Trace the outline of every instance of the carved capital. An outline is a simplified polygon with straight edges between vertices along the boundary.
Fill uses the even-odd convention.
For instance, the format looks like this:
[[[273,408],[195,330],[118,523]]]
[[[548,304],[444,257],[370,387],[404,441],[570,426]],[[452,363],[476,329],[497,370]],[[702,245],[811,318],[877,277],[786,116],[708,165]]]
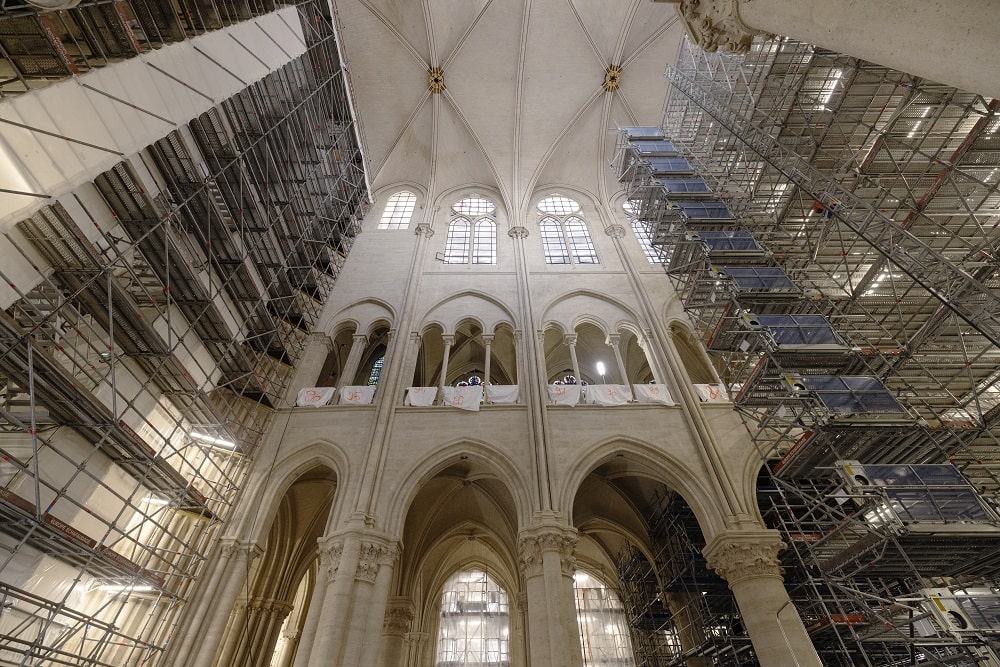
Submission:
[[[482,334],[482,338],[484,345],[490,345],[494,342],[495,336],[494,334]]]
[[[609,237],[616,238],[623,238],[626,233],[625,227],[621,225],[616,224],[612,224],[605,228],[605,232]]]
[[[409,632],[411,624],[415,615],[415,609],[412,601],[406,598],[394,598],[389,601],[385,616],[383,631],[387,634],[402,636]]]
[[[352,335],[352,340],[355,345],[366,345],[368,342],[368,335],[356,333]]]
[[[574,334],[564,334],[564,342],[569,346],[575,346],[577,342],[578,338],[578,334],[572,333]]]
[[[529,237],[529,232],[527,228],[522,226],[516,226],[508,229],[508,236],[512,238],[516,238],[523,239]]]
[[[783,571],[777,554],[786,547],[774,531],[741,532],[722,533],[711,540],[704,550],[708,566],[728,581],[730,588],[743,581],[758,578],[782,578]]]
[[[518,547],[521,564],[526,576],[535,576],[540,575],[545,552],[551,552],[559,557],[560,561],[561,571],[564,576],[573,576],[576,562],[574,556],[575,547],[579,539],[576,529],[557,526],[540,526],[523,531],[519,534]]]
[[[752,28],[743,22],[739,15],[738,0],[682,0],[678,8],[678,14],[687,31],[689,37],[693,42],[706,51],[713,52],[720,48],[737,53],[748,52],[753,38],[757,35],[766,33]]]
[[[410,341],[419,345],[422,339],[421,334],[415,331],[409,334]]]
[[[363,541],[361,545],[359,559],[355,575],[356,580],[374,583],[381,566],[390,564],[395,558],[396,550],[394,546],[379,541]]]
[[[452,346],[455,342],[455,334],[442,334],[442,339],[443,343],[447,346]]]
[[[612,347],[616,347],[620,344],[621,334],[609,334],[606,340],[607,344]]]
[[[333,340],[325,333],[315,331],[307,335],[305,343],[305,348],[311,348],[322,349],[328,354],[334,350],[335,346]]]
[[[434,234],[434,231],[429,224],[425,223],[420,223],[415,226],[414,233],[419,236],[421,235],[428,239],[432,238]]]
[[[343,551],[343,542],[339,541],[335,542],[329,542],[320,545],[318,552],[319,554],[319,564],[321,569],[325,569],[327,576],[327,582],[332,583],[336,576]]]
[[[249,563],[259,557],[264,553],[263,549],[254,543],[240,541],[232,538],[223,538],[220,544],[221,555],[228,560],[244,560]]]

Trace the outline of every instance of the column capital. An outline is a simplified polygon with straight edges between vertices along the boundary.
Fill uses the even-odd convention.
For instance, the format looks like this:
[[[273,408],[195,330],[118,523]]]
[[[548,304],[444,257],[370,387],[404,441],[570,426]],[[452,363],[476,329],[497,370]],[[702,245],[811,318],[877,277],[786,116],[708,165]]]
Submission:
[[[759,531],[725,531],[712,538],[703,550],[708,566],[728,581],[730,588],[745,580],[761,578],[771,578],[782,579],[783,571],[777,554],[787,546],[781,541],[778,531],[761,530]]]
[[[380,567],[391,564],[395,561],[398,551],[395,544],[379,539],[366,539],[361,542],[360,554],[355,576],[355,580],[374,583]]]
[[[335,346],[333,341],[328,334],[324,332],[315,331],[310,333],[306,336],[305,345],[306,347],[314,345],[317,346],[325,346],[327,354],[335,349]]]
[[[495,336],[494,334],[484,334],[481,336],[485,345],[490,345],[494,342]]]
[[[327,582],[331,584],[334,580],[338,571],[344,545],[342,540],[334,537],[321,537],[318,541],[318,545],[319,565],[321,570],[325,569],[327,574]]]
[[[363,344],[367,344],[368,340],[367,334],[356,333],[352,335],[352,339],[355,344],[359,343]]]
[[[411,624],[415,616],[415,607],[413,603],[409,598],[403,597],[392,597],[388,602],[384,620],[383,633],[403,637],[409,632]]]
[[[410,341],[418,344],[421,342],[422,338],[421,334],[416,331],[412,331],[409,335]]]
[[[605,228],[605,232],[607,236],[614,238],[623,238],[626,233],[625,227],[621,225],[617,224],[611,224]]]
[[[606,341],[609,346],[615,347],[619,345],[621,337],[621,335],[616,333],[607,335]]]
[[[508,237],[513,238],[523,239],[529,237],[529,232],[527,228],[522,226],[514,226],[508,230]]]
[[[578,334],[574,333],[569,334],[564,334],[564,340],[567,345],[574,346],[576,345],[578,338]]]
[[[455,334],[442,334],[442,340],[445,345],[453,345],[455,341]]]
[[[222,555],[228,559],[233,559],[246,560],[250,562],[261,556],[265,551],[255,543],[244,541],[234,538],[222,538],[220,541],[220,548]]]
[[[579,540],[578,530],[569,526],[550,524],[543,524],[520,531],[518,538],[518,550],[522,566],[527,576],[534,576],[541,573],[543,553],[548,551],[557,553],[560,559],[561,568],[563,576],[572,576],[576,562],[574,557],[575,547]]]
[[[415,226],[414,233],[419,236],[423,236],[428,239],[434,236],[434,231],[429,224],[425,223],[420,223]]]
[[[739,11],[739,0],[681,0],[678,9],[678,15],[692,41],[706,51],[713,52],[721,48],[736,53],[747,52],[754,37],[765,32],[750,27],[741,19]]]

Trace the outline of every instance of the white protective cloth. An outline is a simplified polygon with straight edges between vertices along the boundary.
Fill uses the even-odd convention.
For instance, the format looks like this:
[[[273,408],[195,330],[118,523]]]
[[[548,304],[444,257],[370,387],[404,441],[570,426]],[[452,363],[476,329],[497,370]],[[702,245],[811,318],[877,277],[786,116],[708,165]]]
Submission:
[[[605,406],[625,405],[631,398],[631,393],[627,385],[615,384],[590,384],[587,388],[587,403]]]
[[[481,402],[483,397],[483,388],[480,384],[476,386],[450,387],[443,387],[442,392],[442,404],[444,405],[472,411],[479,411]]]
[[[729,398],[725,389],[721,384],[694,384],[695,391],[702,402],[729,402]]]
[[[409,387],[406,391],[406,395],[404,399],[404,405],[417,406],[431,406],[437,395],[437,387]]]
[[[666,385],[656,384],[638,384],[634,386],[634,391],[636,399],[639,403],[656,403],[666,405],[675,405],[667,389]]]
[[[554,404],[561,405],[575,405],[580,402],[581,389],[581,385],[548,385],[547,388],[550,401]]]
[[[366,405],[372,403],[376,388],[373,384],[368,386],[348,386],[342,387],[340,391],[339,404]]]
[[[486,385],[486,398],[488,402],[496,404],[516,404],[519,399],[519,385]]]
[[[317,407],[326,405],[330,402],[334,395],[335,391],[335,387],[310,387],[299,390],[295,403],[296,406],[302,407],[306,406],[311,407]]]

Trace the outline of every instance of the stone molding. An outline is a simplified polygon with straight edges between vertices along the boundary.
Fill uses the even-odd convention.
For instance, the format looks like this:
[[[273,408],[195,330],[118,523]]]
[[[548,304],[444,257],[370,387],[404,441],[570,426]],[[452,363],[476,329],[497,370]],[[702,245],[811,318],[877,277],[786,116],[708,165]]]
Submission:
[[[255,598],[246,604],[247,609],[258,614],[277,615],[283,618],[292,611],[294,605],[284,600],[259,598]]]
[[[782,579],[783,574],[778,555],[786,546],[774,531],[754,531],[752,532],[735,532],[723,533],[713,538],[703,550],[708,566],[728,581],[730,588],[743,581],[760,578],[771,578]]]
[[[605,228],[605,232],[607,236],[614,238],[623,238],[626,233],[625,227],[621,225],[617,224],[612,224]]]
[[[576,561],[574,557],[575,547],[579,540],[578,532],[573,528],[558,526],[542,526],[521,531],[518,540],[518,549],[522,569],[527,577],[541,575],[544,552],[556,552],[560,560],[561,571],[564,576],[572,576],[575,570]]]
[[[236,559],[251,562],[263,554],[264,550],[255,543],[246,542],[231,538],[223,538],[220,542],[220,553],[225,559],[230,560]]]
[[[681,0],[678,9],[678,15],[692,41],[706,51],[713,52],[721,48],[736,53],[743,53],[749,50],[752,40],[756,35],[767,34],[745,24],[739,15],[738,0]]]
[[[516,226],[508,229],[508,236],[512,238],[516,238],[523,239],[529,237],[529,231],[526,227],[520,226]]]
[[[343,551],[343,542],[338,541],[326,544],[320,546],[318,551],[320,568],[325,568],[327,575],[327,582],[332,583],[336,576]]]
[[[402,637],[408,633],[415,615],[415,608],[413,602],[407,598],[392,598],[386,611],[383,629],[384,633]]]
[[[355,580],[374,583],[381,566],[390,564],[395,560],[396,548],[384,542],[367,540],[361,542],[359,559],[355,574]]]

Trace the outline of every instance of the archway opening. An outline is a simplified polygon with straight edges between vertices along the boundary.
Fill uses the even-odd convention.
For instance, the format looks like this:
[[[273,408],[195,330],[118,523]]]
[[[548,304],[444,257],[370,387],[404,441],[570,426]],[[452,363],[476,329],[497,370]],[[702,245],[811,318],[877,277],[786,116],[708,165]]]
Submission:
[[[704,657],[710,649],[728,657],[726,664],[757,664],[735,600],[726,581],[708,567],[703,552],[706,542],[694,512],[680,494],[635,465],[622,453],[596,467],[583,481],[574,499],[573,522],[582,535],[577,550],[581,567],[599,572],[617,596],[628,619],[635,664],[683,664],[693,667],[706,667],[713,662]],[[622,645],[612,635],[600,639],[608,652]]]

